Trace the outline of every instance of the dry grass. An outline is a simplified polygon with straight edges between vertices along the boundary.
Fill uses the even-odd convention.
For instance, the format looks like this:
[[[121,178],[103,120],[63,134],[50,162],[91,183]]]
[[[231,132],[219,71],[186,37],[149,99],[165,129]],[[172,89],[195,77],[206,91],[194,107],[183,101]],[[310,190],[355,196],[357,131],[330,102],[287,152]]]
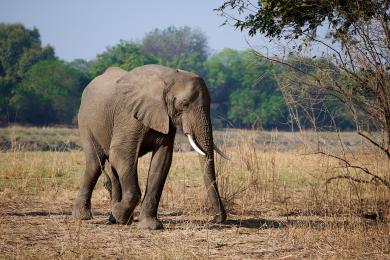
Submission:
[[[320,259],[361,258],[384,259],[390,257],[390,230],[388,214],[390,192],[380,185],[356,183],[344,179],[325,184],[328,178],[347,172],[338,160],[312,153],[318,149],[344,155],[355,162],[369,167],[385,178],[390,178],[390,165],[358,138],[353,139],[352,134],[339,135],[332,133],[289,133],[245,131],[216,132],[217,141],[231,157],[232,161],[225,161],[217,157],[216,164],[220,189],[229,213],[228,222],[223,225],[215,225],[208,222],[212,217],[209,213],[197,157],[194,152],[176,152],[164,191],[159,212],[165,227],[164,231],[147,231],[137,229],[136,225],[126,226],[106,224],[109,200],[101,182],[97,186],[92,200],[95,219],[88,221],[74,221],[70,215],[72,205],[84,167],[83,153],[79,151],[63,152],[28,152],[13,148],[0,154],[0,250],[2,257],[23,259],[28,258],[118,258],[123,259],[144,258],[171,259],[194,258],[256,258],[289,259],[311,258]],[[150,156],[144,156],[139,163],[140,186],[144,188]],[[339,137],[349,144],[348,152],[337,148]],[[182,139],[178,137],[177,150],[184,150]],[[354,176],[361,176],[360,172],[348,172]],[[374,216],[375,220],[368,219],[363,216]]]
[[[67,128],[33,127],[23,127],[15,125],[7,128],[0,128],[0,150],[12,150],[35,151],[68,151],[80,148],[79,147],[79,137],[78,132],[74,129]]]

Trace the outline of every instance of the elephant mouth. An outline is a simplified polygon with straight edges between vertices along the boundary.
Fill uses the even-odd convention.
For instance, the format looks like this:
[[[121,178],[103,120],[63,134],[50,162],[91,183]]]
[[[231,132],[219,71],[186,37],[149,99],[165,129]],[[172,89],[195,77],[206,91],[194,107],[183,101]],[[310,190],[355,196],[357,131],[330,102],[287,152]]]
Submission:
[[[190,144],[195,151],[204,156],[206,156],[205,152],[200,148],[198,146],[193,138],[190,134],[184,134],[186,135],[188,139]],[[225,159],[228,160],[230,160],[231,159],[227,156],[213,143],[213,147],[215,151]]]

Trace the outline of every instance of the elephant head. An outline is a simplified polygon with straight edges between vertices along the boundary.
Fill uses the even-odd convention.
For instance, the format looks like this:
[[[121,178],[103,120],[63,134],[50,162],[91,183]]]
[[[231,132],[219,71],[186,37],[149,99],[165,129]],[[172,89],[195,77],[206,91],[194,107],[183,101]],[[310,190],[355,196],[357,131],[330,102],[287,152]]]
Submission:
[[[200,161],[209,198],[216,213],[215,222],[223,222],[226,218],[226,213],[224,208],[217,188],[214,161],[214,150],[220,154],[225,158],[228,158],[214,145],[210,115],[210,96],[205,83],[203,79],[197,75],[186,71],[172,69],[157,65],[147,65],[130,71],[126,76],[119,79],[117,83],[123,86],[121,95],[126,101],[124,102],[134,117],[141,121],[145,126],[162,133],[167,134],[171,128],[181,129],[188,139],[192,147],[199,153]]]

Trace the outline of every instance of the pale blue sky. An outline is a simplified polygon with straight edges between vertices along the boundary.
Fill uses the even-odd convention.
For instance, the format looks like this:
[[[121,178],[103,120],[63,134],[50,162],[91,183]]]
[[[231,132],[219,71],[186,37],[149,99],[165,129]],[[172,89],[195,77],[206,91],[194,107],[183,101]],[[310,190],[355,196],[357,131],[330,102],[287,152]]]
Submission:
[[[179,27],[185,25],[200,29],[207,35],[210,48],[215,52],[227,47],[241,50],[248,48],[246,41],[249,37],[230,26],[220,26],[225,19],[212,10],[219,6],[223,1],[214,1],[200,0],[196,1],[180,0],[142,0],[138,1],[128,0],[113,0],[109,1],[97,0],[70,0],[66,1],[52,0],[0,0],[0,22],[20,22],[30,28],[35,27],[39,29],[43,43],[52,45],[60,58],[70,61],[76,58],[91,59],[95,57],[97,53],[104,51],[106,47],[115,45],[120,39],[129,40],[139,40],[148,32],[156,28],[163,29],[171,25]]]

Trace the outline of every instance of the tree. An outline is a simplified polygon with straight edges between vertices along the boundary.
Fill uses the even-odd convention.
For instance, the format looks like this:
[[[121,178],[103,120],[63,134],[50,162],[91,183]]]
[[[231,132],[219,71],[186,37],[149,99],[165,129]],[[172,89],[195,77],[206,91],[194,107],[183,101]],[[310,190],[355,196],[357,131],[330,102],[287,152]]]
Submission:
[[[209,55],[207,42],[207,38],[203,32],[186,26],[178,28],[171,26],[163,30],[157,29],[146,34],[140,45],[140,50],[144,53],[151,54],[158,58],[160,64],[176,68],[197,72],[203,75],[203,62],[205,62]]]
[[[340,72],[330,59],[324,58],[314,58],[290,55],[283,61],[290,66],[284,66],[283,72],[277,75],[278,87],[284,97],[286,104],[290,109],[289,121],[290,125],[294,130],[296,125],[300,130],[310,128],[316,130],[334,130],[335,127],[341,130],[349,130],[353,129],[355,125],[353,121],[353,117],[348,113],[348,107],[337,96],[331,95],[327,95],[318,87],[318,83],[312,79],[314,75],[319,78],[327,77],[340,80]]]
[[[0,23],[0,121],[7,121],[9,116],[11,120],[14,118],[13,112],[10,108],[9,103],[10,99],[15,93],[16,86],[22,81],[25,76],[26,72],[30,69],[33,64],[43,60],[51,60],[55,59],[53,47],[49,46],[43,47],[40,38],[39,31],[35,28],[31,30],[26,28],[21,24],[10,24]]]
[[[242,58],[240,52],[232,49],[224,49],[209,58],[205,64],[206,74],[206,82],[212,98],[213,105],[212,109],[215,114],[219,114],[223,118],[227,119],[227,115],[229,107],[229,97],[231,93],[237,89],[241,88],[242,64]],[[222,126],[223,122],[219,122],[218,125]]]
[[[207,74],[207,82],[212,98],[214,113],[225,119],[229,119],[235,126],[246,127],[250,127],[254,125],[269,128],[278,126],[285,127],[282,124],[286,115],[286,108],[283,102],[281,93],[277,89],[277,85],[274,76],[280,69],[275,66],[266,59],[260,59],[251,51],[238,51],[230,49],[225,49],[214,55],[206,62]],[[267,108],[273,108],[272,112],[266,113]]]
[[[68,63],[69,66],[74,69],[78,71],[83,75],[84,81],[84,86],[86,86],[88,82],[92,79],[90,74],[91,68],[90,69],[90,64],[88,61],[81,59],[76,59]]]
[[[142,53],[138,47],[133,43],[121,40],[118,44],[113,47],[108,48],[104,53],[98,54],[96,59],[91,62],[90,67],[90,74],[92,78],[93,78],[103,73],[108,67],[115,66],[120,67],[125,70],[130,70],[136,67],[141,66],[147,64],[152,64],[157,63],[157,59],[148,53]]]
[[[266,59],[257,57],[255,52],[251,51],[243,51],[241,54],[242,59],[241,72],[241,88],[236,90],[230,95],[229,112],[229,119],[241,126],[246,127],[262,127],[267,129],[276,128],[286,128],[287,109],[283,101],[283,97],[278,90],[275,77],[279,75],[281,71],[280,67],[274,65]]]
[[[262,127],[269,129],[277,127],[280,128],[284,128],[283,124],[287,124],[285,118],[286,113],[283,113],[284,105],[282,95],[270,95],[258,89],[248,88],[237,90],[230,95],[230,107],[228,115],[231,120],[237,125],[243,127]]]
[[[247,0],[228,0],[215,10],[221,15],[227,18],[225,23],[230,20],[234,20],[234,26],[242,30],[247,29],[250,37],[260,33],[272,38],[278,38],[295,39],[302,36],[306,36],[312,38],[316,36],[318,28],[323,25],[328,25],[332,30],[333,37],[337,38],[352,31],[354,26],[364,21],[368,21],[380,15],[386,18],[389,5],[388,1],[384,0],[358,0],[336,1],[310,0],[289,1],[283,0],[264,0],[253,3]],[[230,13],[236,11],[239,17]]]
[[[79,106],[80,98],[85,81],[84,75],[80,72],[61,61],[56,60],[42,61],[33,65],[26,74],[24,79],[17,87],[13,96],[9,103],[16,112],[16,122],[42,125],[63,123],[68,124],[74,123],[76,113]]]
[[[366,0],[326,1],[315,0],[309,1],[290,1],[272,0],[260,1],[254,4],[246,0],[229,0],[217,9],[221,14],[235,21],[235,26],[241,29],[248,29],[250,35],[261,33],[272,38],[296,39],[297,43],[292,48],[298,47],[298,56],[301,49],[314,43],[320,45],[325,51],[324,57],[330,60],[330,66],[317,66],[313,72],[304,71],[285,60],[271,58],[274,62],[282,63],[296,71],[297,75],[293,80],[300,83],[295,86],[302,86],[302,92],[311,96],[327,96],[337,99],[346,106],[354,121],[357,133],[377,148],[386,159],[390,162],[390,83],[389,79],[390,59],[390,2],[386,0]],[[354,164],[344,157],[329,155],[343,162],[348,174],[337,176],[359,182],[369,182],[361,176],[355,177],[350,175],[349,169],[357,169],[376,183],[380,183],[390,189],[390,183],[385,175],[378,174],[367,166]],[[326,27],[328,39],[324,39],[318,35],[318,29]],[[285,93],[292,94],[296,89],[285,88]],[[239,13],[239,17],[230,13],[235,11]],[[299,104],[299,99],[295,99],[293,104]],[[299,77],[305,74],[305,78]],[[289,96],[295,98],[293,94]]]

